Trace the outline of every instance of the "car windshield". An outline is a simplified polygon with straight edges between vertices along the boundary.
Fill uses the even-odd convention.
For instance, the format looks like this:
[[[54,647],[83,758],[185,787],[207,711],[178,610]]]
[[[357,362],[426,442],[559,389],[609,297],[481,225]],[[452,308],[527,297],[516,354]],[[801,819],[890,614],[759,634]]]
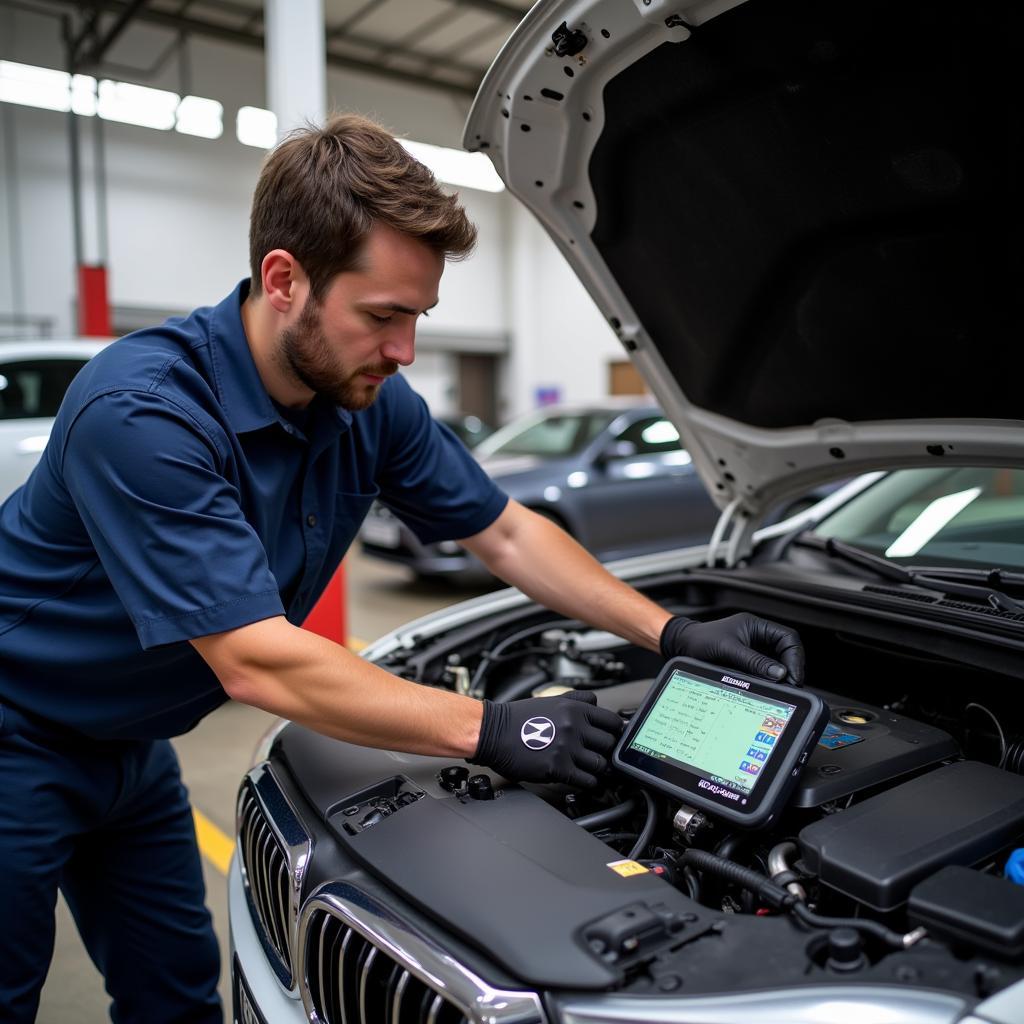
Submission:
[[[564,457],[579,452],[620,414],[616,411],[595,411],[567,413],[549,410],[542,410],[516,420],[502,428],[480,443],[474,450],[479,457],[514,455],[548,458]]]
[[[837,539],[906,564],[958,567],[1024,569],[1024,470],[999,468],[945,467],[894,471],[823,520],[813,532],[820,537]]]

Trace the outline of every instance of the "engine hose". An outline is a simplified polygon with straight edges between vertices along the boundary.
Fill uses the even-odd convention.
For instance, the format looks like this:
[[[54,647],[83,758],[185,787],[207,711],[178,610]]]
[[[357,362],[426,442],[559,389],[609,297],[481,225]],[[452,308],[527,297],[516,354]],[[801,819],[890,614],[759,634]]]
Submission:
[[[689,849],[683,853],[681,859],[684,864],[717,875],[754,893],[776,910],[787,909],[796,901],[794,896],[775,884],[771,880],[755,871],[706,851],[694,849]]]
[[[618,832],[597,836],[602,842],[609,843],[627,840],[634,840],[637,834],[634,832]]]
[[[740,848],[746,840],[744,837],[736,833],[731,833],[723,838],[715,847],[714,852],[717,856],[727,860],[734,860]]]
[[[791,869],[787,859],[798,851],[795,843],[788,841],[778,844],[771,849],[768,859],[768,872],[772,879],[777,884],[784,887],[802,902],[806,902],[807,898],[806,892],[798,881],[798,877]]]
[[[789,911],[801,922],[809,926],[829,929],[845,927],[870,935],[891,948],[906,949],[924,936],[924,929],[917,929],[904,935],[894,931],[873,920],[856,918],[834,918],[816,914],[792,895],[766,877],[752,870],[725,860],[707,851],[691,849],[683,853],[681,860],[686,865],[716,874],[754,893],[775,909]]]
[[[694,901],[698,903],[702,902],[702,890],[700,880],[695,870],[688,866],[683,869],[683,878],[689,897]]]
[[[575,620],[556,620],[555,622],[539,623],[523,629],[511,635],[498,643],[489,651],[483,653],[479,664],[472,678],[469,690],[471,694],[476,694],[489,665],[494,661],[498,661],[506,649],[524,639],[554,628],[574,628],[582,624]]]
[[[845,919],[829,917],[812,912],[807,906],[799,902],[795,902],[790,909],[796,918],[806,925],[821,928],[850,928],[872,936],[891,948],[898,949],[908,948],[924,937],[925,931],[921,927],[903,935],[871,919],[852,918]]]
[[[494,696],[493,701],[500,703],[505,703],[528,695],[537,687],[545,683],[551,682],[549,674],[542,670],[537,670],[514,680],[511,684]]]
[[[607,808],[573,819],[575,823],[586,829],[602,827],[627,815],[636,809],[637,802],[635,798],[630,798],[623,802]]]
[[[650,795],[645,791],[641,790],[641,796],[646,805],[647,814],[646,821],[634,847],[629,851],[628,859],[635,859],[640,856],[652,840],[657,821],[657,814],[654,802]]]

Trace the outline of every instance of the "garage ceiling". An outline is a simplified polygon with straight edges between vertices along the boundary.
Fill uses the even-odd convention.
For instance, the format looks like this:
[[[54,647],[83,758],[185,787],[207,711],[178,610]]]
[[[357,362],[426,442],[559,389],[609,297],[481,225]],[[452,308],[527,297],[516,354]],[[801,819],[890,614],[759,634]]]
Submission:
[[[534,0],[324,0],[327,58],[331,65],[472,97],[492,59]],[[263,0],[88,0],[84,2],[41,0],[39,6],[74,10],[80,70],[112,61],[127,52],[133,26],[143,24],[167,29],[170,46],[182,36],[201,36],[257,47],[263,47]],[[21,0],[16,7],[32,7],[32,0]]]

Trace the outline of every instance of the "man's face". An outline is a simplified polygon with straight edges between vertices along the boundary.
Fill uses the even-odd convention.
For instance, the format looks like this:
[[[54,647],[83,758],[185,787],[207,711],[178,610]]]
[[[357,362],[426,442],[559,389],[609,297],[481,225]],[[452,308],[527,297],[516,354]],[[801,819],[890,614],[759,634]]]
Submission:
[[[296,383],[349,411],[357,411],[372,405],[385,379],[413,362],[416,320],[436,303],[444,259],[417,240],[379,224],[366,236],[360,268],[335,276],[319,305],[310,295],[296,321],[279,335],[276,356],[281,369]]]

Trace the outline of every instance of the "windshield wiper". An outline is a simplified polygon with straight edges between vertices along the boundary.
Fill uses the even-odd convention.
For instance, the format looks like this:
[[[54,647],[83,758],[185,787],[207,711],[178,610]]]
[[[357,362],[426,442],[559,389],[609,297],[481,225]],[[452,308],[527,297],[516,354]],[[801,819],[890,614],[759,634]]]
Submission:
[[[999,611],[1024,613],[1024,605],[991,586],[957,582],[932,573],[910,569],[834,538],[821,538],[805,532],[796,540],[802,545],[820,548],[830,556],[873,570],[881,577],[906,584],[910,584],[948,596],[961,596],[984,600],[990,607]],[[1007,575],[997,569],[982,574],[988,583],[999,585]]]

